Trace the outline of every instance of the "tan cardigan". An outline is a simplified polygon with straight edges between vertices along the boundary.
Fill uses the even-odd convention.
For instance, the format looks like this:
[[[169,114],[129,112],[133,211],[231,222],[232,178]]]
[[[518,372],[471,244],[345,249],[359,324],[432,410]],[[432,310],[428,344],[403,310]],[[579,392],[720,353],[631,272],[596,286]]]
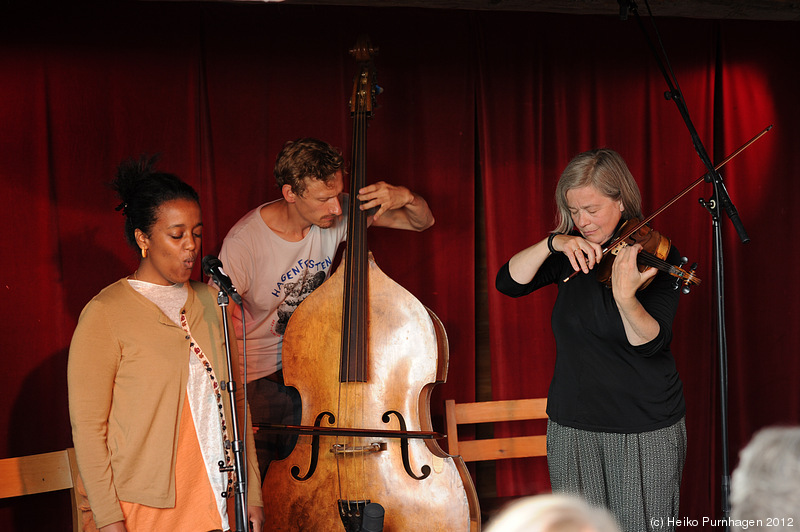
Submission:
[[[179,427],[188,379],[190,353],[188,336],[153,303],[131,287],[124,278],[104,289],[89,302],[82,312],[71,343],[68,364],[69,409],[78,464],[98,528],[123,519],[119,500],[160,508],[175,507],[175,464]],[[219,381],[228,381],[228,374],[220,307],[217,303],[217,291],[207,285],[192,281],[184,310],[193,336],[211,363]],[[240,437],[246,437],[248,473],[248,505],[262,506],[261,485],[249,416],[245,430],[240,430]],[[233,375],[238,382],[240,378],[238,349],[234,340],[231,345]],[[223,391],[229,439],[233,440],[229,394]],[[239,385],[236,399],[239,422],[243,421],[243,388]],[[230,338],[236,338],[230,323]]]

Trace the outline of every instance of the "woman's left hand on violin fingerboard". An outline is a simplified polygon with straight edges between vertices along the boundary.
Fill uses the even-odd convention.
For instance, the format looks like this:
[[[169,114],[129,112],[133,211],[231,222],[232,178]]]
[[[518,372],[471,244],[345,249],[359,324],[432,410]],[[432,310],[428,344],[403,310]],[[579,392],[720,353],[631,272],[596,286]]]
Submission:
[[[644,272],[640,272],[637,260],[638,255],[642,248],[641,244],[635,244],[630,246],[623,246],[618,252],[612,266],[612,280],[611,285],[615,295],[621,297],[635,297],[636,291],[649,279],[657,274],[658,270],[654,268],[647,268]]]

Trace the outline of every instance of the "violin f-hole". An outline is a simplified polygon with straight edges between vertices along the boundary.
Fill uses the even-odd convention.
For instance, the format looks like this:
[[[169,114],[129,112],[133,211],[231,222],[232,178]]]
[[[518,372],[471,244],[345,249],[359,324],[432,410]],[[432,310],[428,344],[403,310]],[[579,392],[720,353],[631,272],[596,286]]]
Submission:
[[[421,469],[421,476],[415,475],[411,468],[410,461],[408,437],[400,437],[402,459],[405,471],[412,478],[416,480],[423,480],[429,476],[431,472],[431,467],[428,465],[423,465]],[[389,423],[391,419],[392,414],[396,416],[400,425],[402,431],[407,431],[406,423],[401,413],[391,410],[384,413],[381,420],[385,423]]]
[[[319,455],[319,435],[315,433],[312,437],[311,452],[309,467],[305,475],[300,476],[300,468],[296,465],[291,467],[291,475],[295,480],[302,481],[308,480],[314,473],[317,466]],[[328,417],[327,421],[330,426],[335,422],[335,416],[329,412],[321,412],[317,417],[314,424],[315,427],[320,427],[324,417]]]

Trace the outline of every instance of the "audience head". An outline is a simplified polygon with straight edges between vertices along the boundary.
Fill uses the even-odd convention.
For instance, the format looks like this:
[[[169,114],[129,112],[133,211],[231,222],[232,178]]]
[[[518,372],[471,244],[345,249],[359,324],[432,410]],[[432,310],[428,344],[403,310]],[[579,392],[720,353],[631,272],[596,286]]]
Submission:
[[[800,525],[800,427],[770,427],[758,431],[740,454],[740,462],[732,474],[731,497],[731,517],[734,521],[734,530],[766,530],[793,530]],[[741,522],[743,526],[739,527],[737,521]]]
[[[610,513],[602,508],[593,507],[576,496],[561,494],[543,494],[523,498],[509,505],[499,514],[488,522],[487,532],[619,532],[619,528]]]

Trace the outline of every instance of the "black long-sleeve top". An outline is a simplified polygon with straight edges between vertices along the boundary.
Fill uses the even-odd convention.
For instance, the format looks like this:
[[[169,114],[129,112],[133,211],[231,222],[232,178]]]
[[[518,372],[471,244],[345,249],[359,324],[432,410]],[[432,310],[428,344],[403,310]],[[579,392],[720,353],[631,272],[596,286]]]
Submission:
[[[649,285],[637,293],[637,297],[649,314],[659,323],[659,335],[651,341],[639,346],[633,346],[628,342],[621,317],[610,288],[597,281],[595,272],[580,273],[568,282],[562,282],[573,270],[567,258],[561,252],[548,257],[532,281],[523,285],[511,278],[507,262],[496,275],[496,287],[501,293],[514,297],[520,297],[549,284],[557,283],[558,293],[551,319],[557,350],[555,369],[549,390],[547,412],[550,419],[559,424],[585,430],[622,433],[635,433],[655,430],[672,425],[685,415],[685,406],[682,384],[670,348],[673,319],[679,302],[679,292],[673,288],[675,277],[660,271]],[[673,246],[667,259],[670,264],[678,264],[679,253]]]

